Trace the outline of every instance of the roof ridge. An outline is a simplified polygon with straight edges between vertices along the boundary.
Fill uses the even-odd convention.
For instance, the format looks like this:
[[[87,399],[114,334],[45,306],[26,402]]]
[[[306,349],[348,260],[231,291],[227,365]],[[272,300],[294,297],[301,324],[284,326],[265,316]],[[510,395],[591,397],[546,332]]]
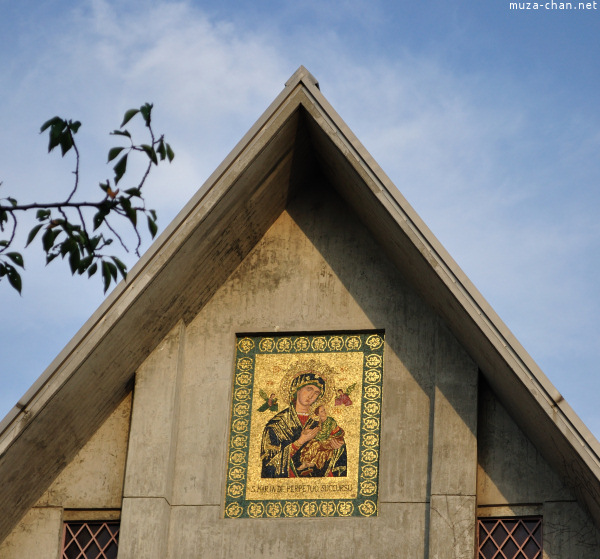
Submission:
[[[314,86],[318,89],[320,89],[319,83],[317,79],[301,64],[294,73],[285,83],[285,88],[291,88],[295,87],[298,83],[303,82],[308,82],[309,84]]]

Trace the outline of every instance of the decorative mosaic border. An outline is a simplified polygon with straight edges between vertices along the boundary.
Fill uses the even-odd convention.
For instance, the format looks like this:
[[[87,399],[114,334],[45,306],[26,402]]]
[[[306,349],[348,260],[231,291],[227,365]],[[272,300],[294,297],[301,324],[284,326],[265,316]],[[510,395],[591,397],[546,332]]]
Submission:
[[[233,391],[224,512],[225,518],[338,517],[368,517],[377,515],[380,427],[382,393],[384,333],[371,331],[312,335],[238,336]],[[360,447],[357,494],[354,499],[246,499],[249,457],[249,444],[252,418],[256,411],[251,409],[254,391],[259,390],[254,381],[255,358],[261,354],[295,354],[309,358],[316,354],[337,353],[358,351],[363,354],[361,407],[360,414]],[[338,481],[344,478],[318,478]]]

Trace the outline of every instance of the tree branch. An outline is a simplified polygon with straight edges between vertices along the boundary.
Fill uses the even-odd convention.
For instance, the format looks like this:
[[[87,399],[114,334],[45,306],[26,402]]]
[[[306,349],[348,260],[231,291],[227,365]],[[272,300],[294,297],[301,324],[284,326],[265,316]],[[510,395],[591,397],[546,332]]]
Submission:
[[[29,232],[26,248],[43,228],[41,241],[47,264],[59,256],[63,259],[67,256],[72,274],[87,272],[88,278],[101,269],[105,293],[112,281],[117,281],[118,273],[125,279],[128,269],[115,255],[107,255],[104,250],[116,239],[125,251],[129,252],[123,237],[107,219],[113,214],[128,221],[136,237],[135,253],[139,256],[142,239],[138,226],[138,213],[146,217],[150,233],[153,238],[157,231],[155,210],[147,210],[142,190],[153,166],[162,161],[173,162],[174,152],[161,134],[157,141],[151,125],[152,104],[146,103],[139,108],[126,111],[120,129],[112,131],[111,135],[126,137],[131,145],[127,147],[117,146],[108,151],[108,163],[121,156],[113,167],[114,179],[99,184],[104,196],[98,201],[72,201],[80,186],[80,153],[75,140],[75,135],[81,125],[80,121],[65,120],[55,116],[42,125],[41,132],[48,131],[49,137],[48,152],[60,146],[62,157],[72,149],[75,154],[74,184],[67,198],[59,202],[19,204],[13,197],[0,198],[0,231],[4,232],[10,219],[12,223],[9,239],[0,239],[0,282],[5,276],[14,288],[21,293],[21,277],[15,266],[24,267],[22,255],[18,252],[9,251],[14,242],[18,225],[17,213],[35,210],[38,223]],[[143,153],[148,157],[148,164],[136,187],[121,192],[117,187],[127,170],[128,158],[132,152]],[[150,137],[150,144],[135,145],[129,131],[122,128],[139,113],[142,117]],[[95,211],[90,224],[86,222],[84,213],[86,209]],[[133,198],[142,202],[133,206]],[[72,211],[77,216],[71,221]],[[100,230],[105,226],[105,234]]]

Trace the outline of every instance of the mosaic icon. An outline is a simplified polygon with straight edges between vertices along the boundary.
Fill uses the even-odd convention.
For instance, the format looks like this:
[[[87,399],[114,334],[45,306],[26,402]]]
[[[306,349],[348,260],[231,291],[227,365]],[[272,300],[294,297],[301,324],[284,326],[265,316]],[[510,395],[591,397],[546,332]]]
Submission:
[[[378,475],[384,341],[382,333],[353,332],[324,335],[239,336],[236,346],[224,512],[226,518],[252,518],[256,519],[372,516],[377,514]]]

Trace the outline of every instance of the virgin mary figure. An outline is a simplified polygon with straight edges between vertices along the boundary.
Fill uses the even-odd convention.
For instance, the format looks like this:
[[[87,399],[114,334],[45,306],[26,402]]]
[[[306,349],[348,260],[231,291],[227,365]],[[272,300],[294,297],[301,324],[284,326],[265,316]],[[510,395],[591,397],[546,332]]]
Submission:
[[[324,443],[331,451],[323,465],[312,464],[310,468],[301,462],[301,450],[318,435],[321,429],[319,422],[311,417],[311,411],[326,400],[326,395],[333,392],[328,385],[327,376],[314,360],[307,363],[299,363],[291,369],[292,374],[288,392],[288,406],[268,421],[263,431],[261,447],[261,478],[324,477],[343,477],[347,475],[347,458],[346,445],[343,437],[331,437]]]

